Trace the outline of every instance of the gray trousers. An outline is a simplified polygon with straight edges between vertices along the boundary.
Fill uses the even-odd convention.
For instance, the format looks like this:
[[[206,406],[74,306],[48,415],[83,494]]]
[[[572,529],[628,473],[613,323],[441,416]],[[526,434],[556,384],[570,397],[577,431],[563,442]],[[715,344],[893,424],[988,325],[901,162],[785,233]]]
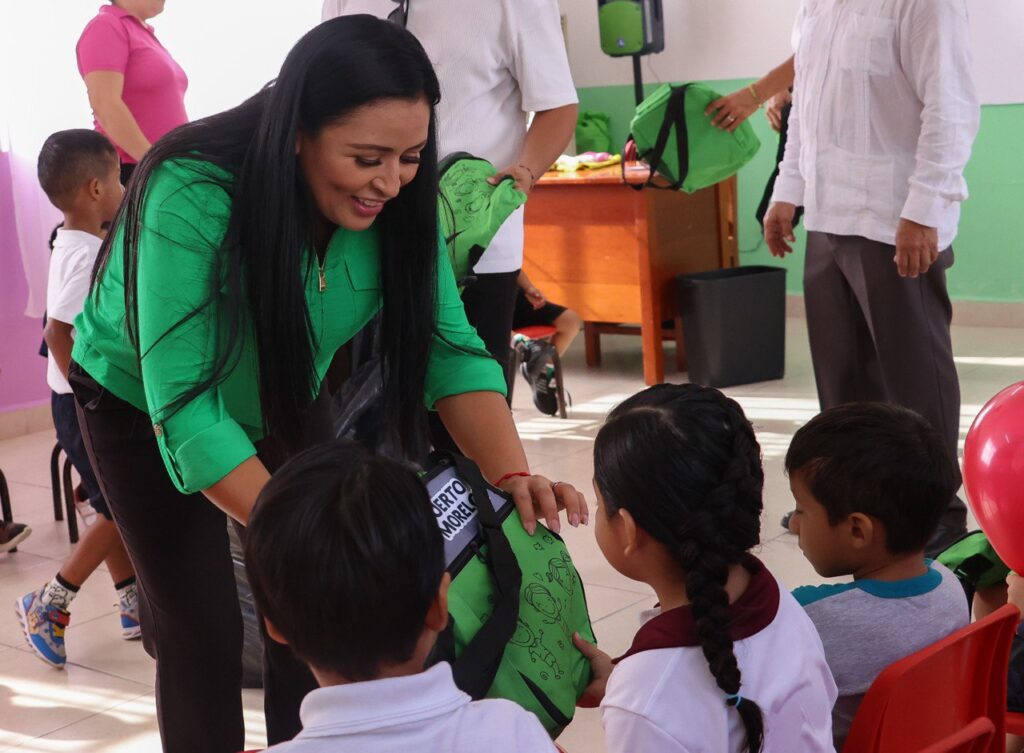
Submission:
[[[804,290],[809,341],[821,409],[855,401],[890,402],[914,410],[930,421],[943,437],[959,474],[958,451],[960,408],[960,389],[954,362],[950,334],[952,308],[946,286],[946,271],[954,262],[952,248],[943,251],[927,273],[914,279],[899,277],[894,261],[895,247],[860,237],[808,232],[806,252]],[[955,495],[949,507],[950,514],[965,515],[965,505]]]

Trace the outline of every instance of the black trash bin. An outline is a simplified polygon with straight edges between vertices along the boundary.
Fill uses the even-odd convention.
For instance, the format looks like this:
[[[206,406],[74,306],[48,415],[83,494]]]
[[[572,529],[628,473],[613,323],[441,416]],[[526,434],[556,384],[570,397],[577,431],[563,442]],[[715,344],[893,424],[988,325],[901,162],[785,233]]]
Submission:
[[[722,387],[779,379],[784,376],[786,290],[784,269],[770,266],[749,266],[677,276],[677,281],[680,312],[683,322],[690,381],[707,386]]]

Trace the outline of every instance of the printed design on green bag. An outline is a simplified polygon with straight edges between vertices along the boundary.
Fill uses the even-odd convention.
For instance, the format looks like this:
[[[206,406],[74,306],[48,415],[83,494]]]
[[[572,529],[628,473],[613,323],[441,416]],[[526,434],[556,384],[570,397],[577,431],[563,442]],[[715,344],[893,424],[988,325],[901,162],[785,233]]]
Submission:
[[[559,626],[565,633],[569,633],[569,627],[564,618],[562,602],[555,598],[547,588],[540,583],[528,583],[523,589],[523,597],[526,603],[538,613],[545,624]]]
[[[571,598],[574,593],[577,580],[572,562],[567,552],[562,551],[558,557],[549,560],[548,566],[547,579],[549,583],[557,583],[567,594]]]
[[[520,618],[517,622],[517,629],[510,640],[511,644],[527,649],[531,662],[545,664],[550,670],[556,680],[562,679],[564,673],[555,655],[543,645],[544,630],[538,629],[536,636],[530,627]],[[539,676],[545,681],[551,678],[547,672],[542,671]]]

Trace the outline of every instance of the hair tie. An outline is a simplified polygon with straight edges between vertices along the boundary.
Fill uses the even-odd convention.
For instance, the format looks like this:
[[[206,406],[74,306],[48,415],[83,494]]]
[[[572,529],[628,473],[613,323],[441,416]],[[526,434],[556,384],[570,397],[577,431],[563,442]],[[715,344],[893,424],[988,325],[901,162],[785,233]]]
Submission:
[[[726,705],[728,706],[737,707],[742,702],[743,698],[738,692],[734,694],[726,694]]]

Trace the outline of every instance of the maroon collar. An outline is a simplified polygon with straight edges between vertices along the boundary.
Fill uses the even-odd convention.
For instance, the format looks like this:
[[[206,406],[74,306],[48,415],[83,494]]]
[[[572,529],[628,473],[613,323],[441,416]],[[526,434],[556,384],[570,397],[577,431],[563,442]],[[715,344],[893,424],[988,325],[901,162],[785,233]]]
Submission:
[[[778,583],[761,561],[751,555],[747,555],[742,563],[751,575],[750,583],[739,599],[729,605],[730,617],[730,636],[736,641],[751,637],[770,625],[776,617],[780,601],[780,593]],[[696,625],[690,605],[685,605],[660,614],[645,623],[637,633],[629,650],[622,656],[613,661],[617,663],[630,656],[643,651],[667,648],[695,647],[700,645]]]

